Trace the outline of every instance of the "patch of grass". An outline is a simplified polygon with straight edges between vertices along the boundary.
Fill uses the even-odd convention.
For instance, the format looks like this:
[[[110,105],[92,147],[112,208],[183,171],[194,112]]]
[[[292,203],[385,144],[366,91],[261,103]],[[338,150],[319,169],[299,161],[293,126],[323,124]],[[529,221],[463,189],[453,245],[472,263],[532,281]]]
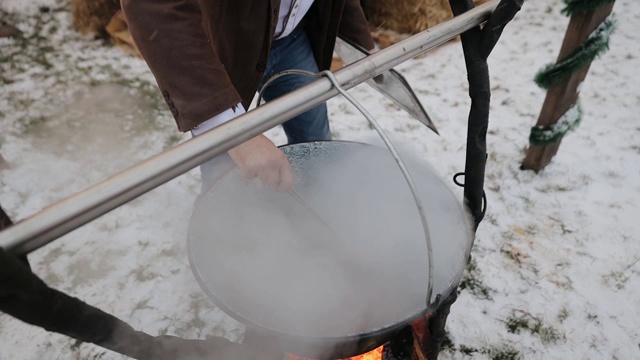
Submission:
[[[563,307],[560,311],[557,316],[558,321],[561,323],[563,323],[569,316],[569,312],[567,308],[565,307]]]
[[[519,266],[521,266],[531,257],[521,249],[509,243],[504,242],[500,247],[499,251]]]
[[[149,305],[150,298],[146,298],[146,299],[139,301],[135,306],[131,313],[133,314],[135,311],[139,310],[148,309],[152,309],[153,307]]]
[[[478,349],[464,345],[461,345],[458,351],[463,354],[466,355],[472,355],[472,354],[480,352]]]
[[[506,242],[514,241],[516,239],[516,235],[511,231],[503,231],[501,235],[502,239]]]
[[[530,224],[525,228],[525,232],[529,235],[533,235],[537,234],[539,229],[538,228],[535,224]]]
[[[74,351],[78,350],[83,343],[81,340],[76,340],[70,345],[70,348],[73,352]]]
[[[548,281],[556,286],[561,289],[567,290],[568,291],[573,290],[573,282],[570,277],[563,275],[561,275],[556,276],[552,276],[547,279]]]
[[[474,357],[478,355],[482,355],[492,360],[518,360],[523,358],[523,357],[519,350],[507,343],[503,344],[494,344],[483,347],[475,347],[461,344],[457,347],[447,334],[446,334],[441,344],[441,352],[448,352],[451,357],[456,359],[460,358],[459,354],[460,354],[470,357]],[[455,356],[457,352],[459,356]]]
[[[492,225],[497,226],[499,223],[498,218],[496,215],[488,213],[486,215],[484,220],[487,222],[491,223]],[[499,187],[498,185],[497,187],[498,189],[495,191],[499,191]]]
[[[519,334],[521,329],[529,329],[530,325],[529,324],[529,320],[521,317],[509,317],[505,322],[507,326],[508,332],[513,333]]]
[[[618,290],[624,289],[629,279],[629,277],[625,275],[625,273],[621,271],[612,271],[607,274],[602,276],[603,281],[606,286],[612,287]]]
[[[519,350],[508,344],[494,345],[487,347],[478,348],[469,346],[462,344],[458,348],[452,347],[453,350],[457,352],[466,356],[473,357],[477,355],[484,355],[488,358],[492,360],[519,360],[523,358],[523,357]]]
[[[448,334],[449,333],[446,333],[440,345],[441,352],[442,351],[451,351],[455,350],[455,346],[453,342],[450,338]]]
[[[536,201],[527,196],[516,196],[522,200],[526,208],[527,209],[531,209],[536,207]]]
[[[563,235],[569,234],[574,232],[574,230],[569,229],[564,223],[560,223],[561,230]]]
[[[554,344],[566,337],[562,333],[553,327],[549,326],[544,326],[541,318],[535,316],[527,312],[519,310],[514,310],[510,316],[507,319],[503,320],[507,327],[509,333],[519,334],[523,331],[527,331],[532,334],[538,336],[543,344]]]
[[[493,348],[489,350],[487,355],[489,355],[490,359],[495,360],[518,360],[523,358],[522,354],[518,350],[513,348],[509,346],[502,348]]]
[[[91,358],[96,359],[101,359],[105,357],[107,353],[105,352],[101,352],[96,354]]]
[[[464,273],[461,281],[459,287],[459,292],[466,290],[476,297],[483,300],[493,300],[491,294],[494,290],[484,285],[480,279],[481,274],[477,266],[477,262],[472,258],[467,267]]]
[[[190,297],[189,313],[191,314],[191,319],[187,321],[179,321],[174,330],[174,333],[178,336],[187,336],[195,331],[199,336],[204,333],[204,330],[208,323],[202,315],[209,306],[208,299],[201,294],[192,294]]]
[[[148,281],[151,281],[155,279],[160,275],[143,267],[142,267],[134,269],[130,272],[129,276],[133,276],[136,282],[141,283]]]

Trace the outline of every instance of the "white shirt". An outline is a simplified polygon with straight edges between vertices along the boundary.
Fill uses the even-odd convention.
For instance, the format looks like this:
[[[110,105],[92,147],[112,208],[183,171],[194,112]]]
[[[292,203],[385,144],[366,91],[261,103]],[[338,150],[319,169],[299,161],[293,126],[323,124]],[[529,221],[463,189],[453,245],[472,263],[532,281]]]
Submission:
[[[278,21],[275,32],[275,39],[280,39],[289,35],[295,29],[311,6],[314,0],[281,0],[278,16]]]
[[[304,17],[311,6],[314,0],[281,0],[278,15],[278,20],[275,31],[275,39],[281,39],[291,34],[296,27]],[[199,135],[233,119],[245,113],[245,110],[241,104],[237,104],[234,108],[225,111],[207,120],[191,130],[192,134],[195,136]]]

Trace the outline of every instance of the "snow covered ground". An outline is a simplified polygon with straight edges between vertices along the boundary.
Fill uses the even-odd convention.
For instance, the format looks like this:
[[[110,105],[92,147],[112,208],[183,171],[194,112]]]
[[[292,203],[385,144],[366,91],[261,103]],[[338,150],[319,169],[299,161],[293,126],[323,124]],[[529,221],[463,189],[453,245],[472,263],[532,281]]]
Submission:
[[[447,326],[451,342],[440,358],[447,359],[640,359],[640,231],[636,225],[640,214],[640,74],[636,69],[640,64],[640,6],[633,0],[618,0],[614,8],[618,26],[611,40],[610,51],[594,62],[582,89],[583,124],[565,138],[553,162],[541,173],[519,170],[531,126],[535,124],[545,93],[532,82],[535,72],[556,58],[569,19],[559,13],[564,4],[557,0],[534,0],[528,2],[507,29],[490,59],[492,98],[486,181],[488,212],[478,231],[465,286],[453,307]],[[79,35],[70,29],[70,16],[64,0],[0,0],[0,19],[23,30],[24,38],[0,39],[0,153],[12,166],[0,172],[0,202],[14,220],[22,219],[141,160],[190,138],[177,132],[145,64],[103,43]],[[200,290],[190,270],[185,252],[185,237],[192,204],[199,191],[199,174],[195,169],[29,255],[35,271],[50,285],[115,315],[150,334],[169,334],[192,338],[220,335],[238,341],[244,328],[213,305]],[[454,41],[397,67],[412,85],[442,133],[438,137],[364,85],[351,91],[379,121],[396,142],[432,164],[449,183],[453,174],[463,170],[466,123],[469,104],[461,45]],[[0,315],[0,359],[117,359],[122,357],[92,345],[83,344]],[[373,131],[351,105],[340,98],[329,101],[335,138],[376,142]],[[276,128],[268,133],[278,143],[285,141],[282,132]]]

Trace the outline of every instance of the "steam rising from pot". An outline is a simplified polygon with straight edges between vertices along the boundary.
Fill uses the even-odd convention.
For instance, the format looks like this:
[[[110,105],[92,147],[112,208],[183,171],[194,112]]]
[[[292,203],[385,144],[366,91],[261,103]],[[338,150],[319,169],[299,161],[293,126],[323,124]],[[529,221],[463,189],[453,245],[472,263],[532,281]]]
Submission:
[[[247,325],[301,337],[342,337],[370,332],[404,321],[425,310],[428,273],[426,242],[415,203],[403,177],[393,159],[384,149],[362,144],[342,142],[323,142],[293,145],[285,148],[297,178],[295,190],[332,229],[330,230],[313,216],[290,194],[276,193],[244,181],[238,172],[229,173],[202,195],[195,207],[189,234],[189,249],[193,270],[206,293],[224,310]],[[447,291],[458,281],[467,259],[471,238],[468,222],[459,202],[443,182],[426,166],[416,161],[407,161],[425,208],[434,250],[434,296]]]

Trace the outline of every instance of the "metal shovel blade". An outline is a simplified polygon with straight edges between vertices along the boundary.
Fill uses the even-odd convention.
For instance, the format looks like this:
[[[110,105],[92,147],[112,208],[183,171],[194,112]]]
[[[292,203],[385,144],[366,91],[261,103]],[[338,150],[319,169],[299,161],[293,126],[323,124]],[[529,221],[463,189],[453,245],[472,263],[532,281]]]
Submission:
[[[408,83],[402,75],[393,69],[390,69],[367,81],[368,84],[391,100],[397,105],[436,133],[439,134],[433,122]],[[339,36],[336,40],[335,51],[345,64],[350,64],[366,57],[370,54],[358,45]]]

